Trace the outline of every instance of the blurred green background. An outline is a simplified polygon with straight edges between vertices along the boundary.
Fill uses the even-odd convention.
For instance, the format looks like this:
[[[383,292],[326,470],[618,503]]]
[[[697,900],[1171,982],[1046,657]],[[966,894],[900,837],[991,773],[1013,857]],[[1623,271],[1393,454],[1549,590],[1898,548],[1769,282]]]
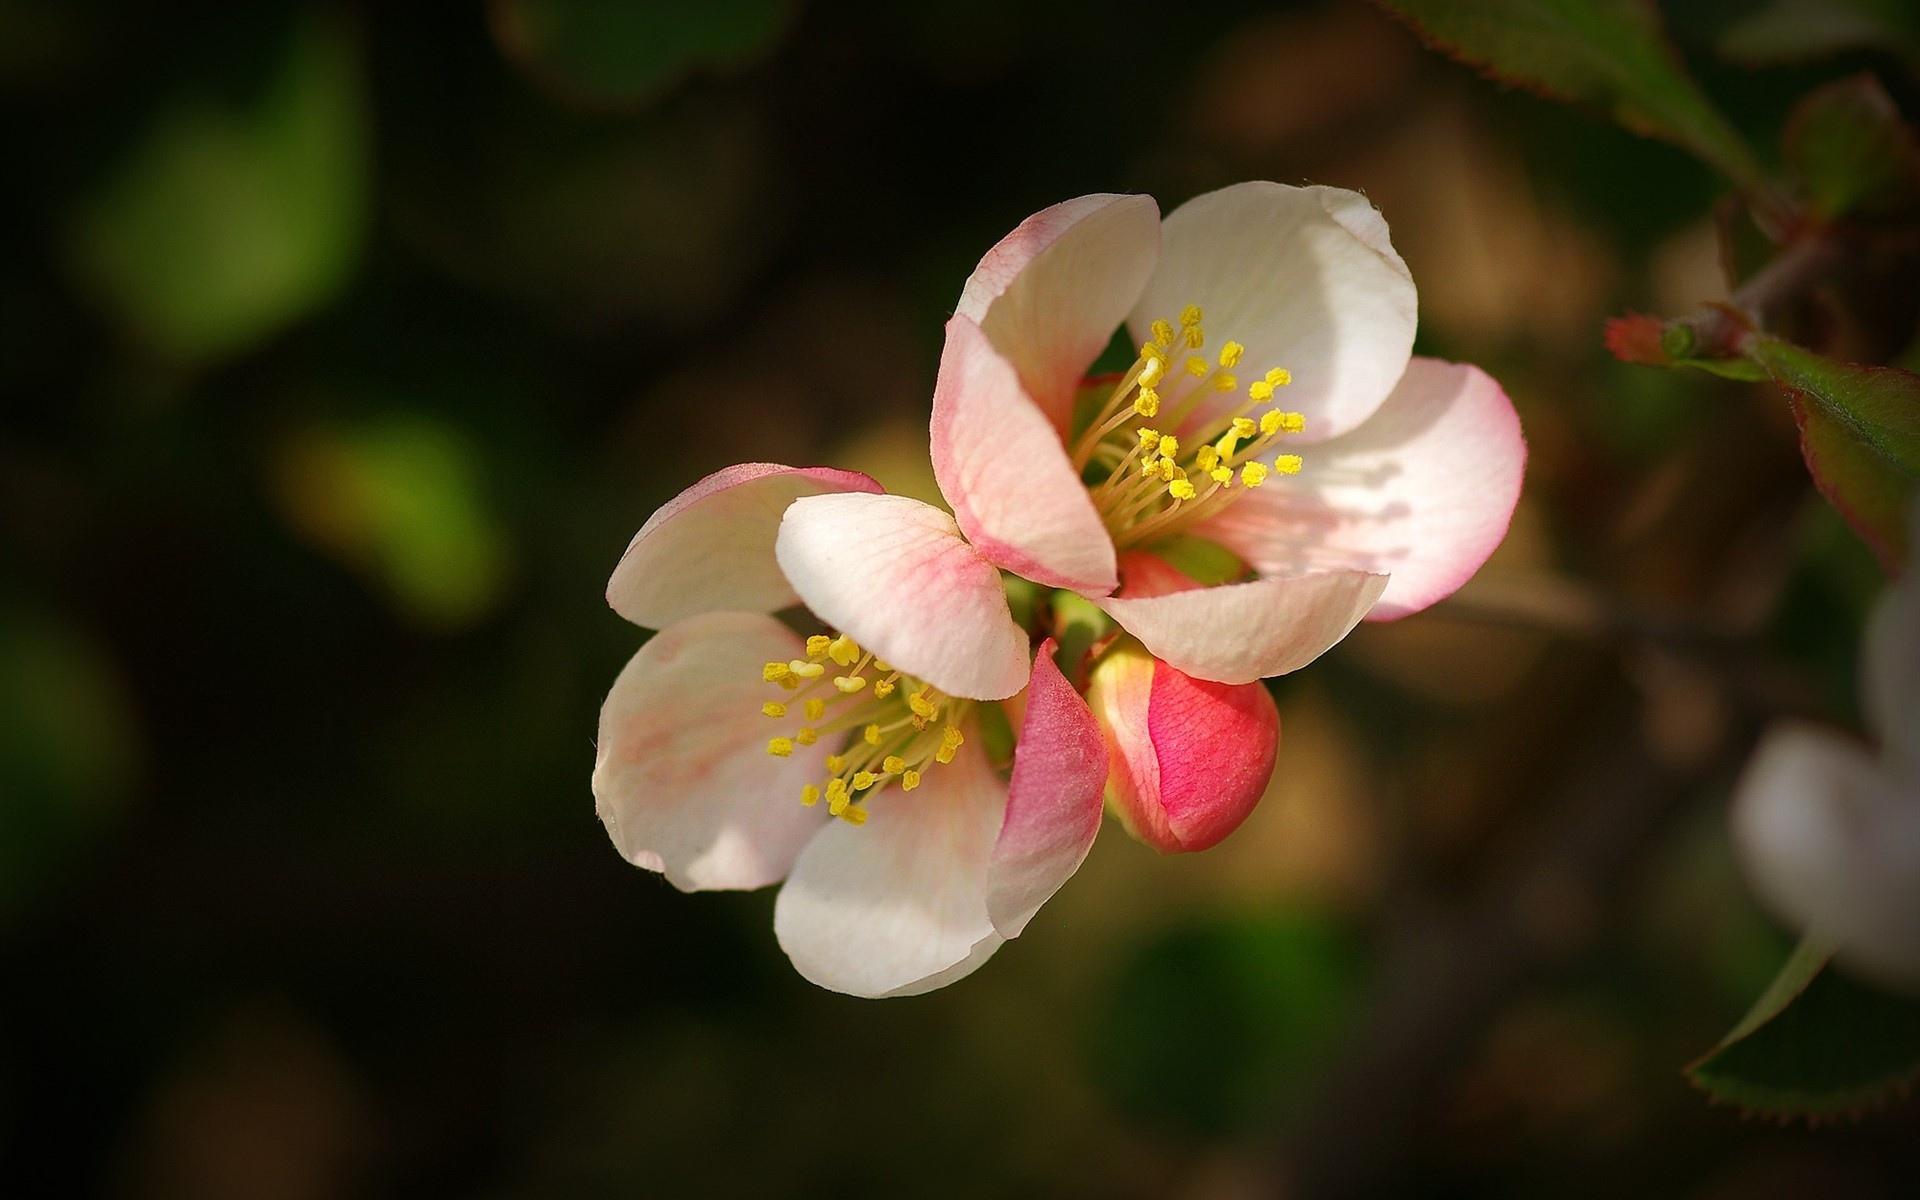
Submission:
[[[1849,721],[1855,631],[1879,580],[1872,561],[1807,489],[1784,407],[1762,389],[1616,365],[1600,346],[1601,319],[1629,307],[1680,312],[1725,293],[1709,214],[1717,184],[1680,152],[1474,78],[1366,4],[506,0],[461,4],[0,1],[0,917],[0,1195],[196,1198],[907,1195],[1236,1196],[1353,1193],[1741,1196],[1909,1194],[1920,1158],[1912,1107],[1844,1128],[1782,1129],[1707,1106],[1680,1075],[1764,986],[1789,944],[1747,901],[1724,840],[1721,806],[1755,729],[1782,709]],[[857,466],[923,495],[925,417],[942,324],[974,259],[1030,211],[1090,190],[1150,190],[1164,205],[1244,177],[1355,186],[1381,206],[1421,288],[1421,349],[1486,365],[1514,394],[1533,446],[1529,488],[1509,541],[1470,594],[1417,620],[1366,629],[1278,690],[1285,736],[1273,791],[1243,831],[1208,855],[1163,859],[1109,828],[1078,878],[985,971],[931,997],[869,1004],[814,990],[790,971],[770,935],[771,893],[687,897],[619,861],[595,820],[588,782],[598,701],[639,638],[600,594],[625,541],[653,507],[706,471],[747,458]],[[1669,5],[1676,35],[1714,93],[1763,145],[1796,94],[1871,57],[1753,71],[1717,59],[1713,40],[1751,4]]]

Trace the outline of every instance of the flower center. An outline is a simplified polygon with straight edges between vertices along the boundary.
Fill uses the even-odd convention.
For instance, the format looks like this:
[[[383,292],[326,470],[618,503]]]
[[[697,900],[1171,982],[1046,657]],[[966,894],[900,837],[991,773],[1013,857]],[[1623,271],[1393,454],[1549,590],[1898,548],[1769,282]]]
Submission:
[[[1236,369],[1246,349],[1239,341],[1225,341],[1213,361],[1198,353],[1206,344],[1201,307],[1188,304],[1175,322],[1156,320],[1133,365],[1113,387],[1073,447],[1071,456],[1119,550],[1174,534],[1222,510],[1248,489],[1260,487],[1275,473],[1291,476],[1303,466],[1300,456],[1286,452],[1261,461],[1281,437],[1304,430],[1304,415],[1270,406],[1276,390],[1291,384],[1290,372],[1276,366],[1246,385],[1244,402],[1215,415],[1182,438],[1160,430],[1178,430],[1210,396],[1240,392]]]
[[[790,757],[796,746],[811,746],[823,738],[840,738],[844,745],[826,758],[827,777],[802,787],[800,803],[811,807],[825,798],[830,814],[857,825],[868,819],[864,804],[896,780],[904,793],[916,789],[931,766],[950,763],[965,740],[961,728],[973,702],[950,697],[863,651],[849,636],[820,634],[807,639],[807,658],[763,664],[762,678],[786,694],[783,699],[764,702],[760,712],[775,720],[802,719],[795,733],[770,738],[767,753],[776,757]]]

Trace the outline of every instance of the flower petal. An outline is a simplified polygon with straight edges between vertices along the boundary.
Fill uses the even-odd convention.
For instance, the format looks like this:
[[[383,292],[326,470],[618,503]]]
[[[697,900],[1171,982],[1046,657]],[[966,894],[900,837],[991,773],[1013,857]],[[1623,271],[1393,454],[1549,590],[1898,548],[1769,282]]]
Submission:
[[[803,850],[775,904],[775,932],[781,946],[802,976],[821,987],[861,997],[918,994],[952,982],[981,965],[1004,941],[989,918],[986,903],[989,864],[1007,793],[976,746],[969,742],[951,764],[932,768],[912,794],[892,790],[871,801],[865,825],[833,821]]]
[[[1020,690],[1028,677],[1027,636],[1012,620],[998,571],[963,540],[952,516],[904,496],[847,494],[803,498],[790,505],[775,541],[778,563],[807,607],[825,622],[850,636],[884,660],[952,695],[977,699],[1002,699]]]
[[[1916,543],[1906,574],[1882,595],[1869,618],[1862,645],[1861,665],[1865,708],[1869,725],[1883,743],[1883,754],[1911,779],[1920,784],[1920,504],[1916,504],[1909,518],[1911,535]]]
[[[1863,747],[1833,733],[1807,725],[1789,724],[1773,728],[1763,739],[1739,784],[1732,815],[1734,841],[1754,889],[1782,918],[1835,942],[1840,963],[1902,991],[1920,991],[1920,810],[1920,797],[1911,781],[1901,782],[1875,762]]]
[[[985,255],[965,285],[956,313],[977,322],[1000,353],[1014,365],[1029,394],[1059,432],[1068,428],[1076,388],[1087,369],[1109,341],[1152,272],[1159,248],[1159,210],[1150,196],[1101,194],[1081,197],[1052,206],[1027,219]]]
[[[1384,219],[1361,194],[1332,187],[1294,187],[1256,180],[1194,197],[1164,221],[1162,260],[1128,320],[1135,339],[1144,339],[1154,318],[1174,318],[1188,303],[1201,305],[1210,347],[1235,339],[1245,347],[1239,375],[1253,379],[1273,366],[1289,369],[1293,382],[1283,393],[1286,407],[1307,414],[1306,441],[1316,441],[1355,429],[1387,397],[1408,363],[1416,324],[1416,293],[1409,271],[1391,245]],[[1242,396],[1210,396],[1181,428],[1186,431],[1231,408]]]
[[[1054,663],[1055,641],[1048,637],[1036,654],[1018,741],[1005,816],[994,849],[988,879],[987,905],[993,924],[1004,938],[1016,938],[1041,906],[1076,872],[1091,848],[1101,822],[1107,766],[1106,748],[1091,711]]]
[[[1306,451],[1299,475],[1274,477],[1195,530],[1234,551],[1262,574],[1287,575],[1339,567],[1389,573],[1392,577],[1369,619],[1393,619],[1418,611],[1453,593],[1479,569],[1505,536],[1521,490],[1527,450],[1513,406],[1497,382],[1476,367],[1416,357],[1390,398],[1360,428]]]
[[[1123,640],[1094,667],[1088,696],[1109,750],[1111,771],[1105,790],[1124,826],[1137,839],[1165,853],[1205,850],[1222,840],[1245,820],[1263,796],[1272,775],[1280,736],[1279,713],[1263,683],[1223,684],[1196,679],[1149,655],[1136,644]]]
[[[767,754],[768,737],[792,730],[776,727],[759,712],[770,691],[760,675],[763,662],[788,660],[805,652],[797,636],[769,615],[715,612],[678,621],[649,640],[621,672],[601,710],[593,787],[598,813],[616,847],[630,863],[662,873],[680,890],[756,888],[780,880],[824,818],[798,802],[802,785],[823,774],[827,744],[797,748],[784,760]]]
[[[779,570],[772,553],[776,530],[787,505],[799,497],[835,492],[880,493],[882,487],[865,474],[823,467],[795,468],[777,464],[748,463],[728,467],[705,477],[654,512],[635,535],[609,581],[606,598],[613,609],[626,619],[645,628],[662,628],[682,618],[717,609],[768,613],[794,604],[797,597]]]
[[[1156,655],[1187,674],[1222,683],[1244,683],[1297,670],[1343,639],[1376,600],[1387,583],[1387,576],[1341,570],[1202,588],[1142,599],[1108,597],[1094,601]]]
[[[1069,460],[1057,431],[1028,397],[1014,371],[971,320],[958,315],[950,321],[933,401],[931,448],[935,475],[962,531],[982,556],[1004,569],[1047,586],[1105,595],[1116,587],[1115,550],[1085,486]]]

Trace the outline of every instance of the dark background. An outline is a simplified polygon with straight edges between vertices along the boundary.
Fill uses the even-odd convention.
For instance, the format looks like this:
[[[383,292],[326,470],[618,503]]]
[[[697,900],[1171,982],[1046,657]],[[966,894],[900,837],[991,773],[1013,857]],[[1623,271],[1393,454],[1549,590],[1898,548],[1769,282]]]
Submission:
[[[1599,322],[1629,307],[1681,312],[1724,293],[1707,214],[1718,184],[1680,152],[1474,78],[1367,5],[927,3],[127,3],[0,0],[0,1171],[0,1194],[159,1197],[1008,1194],[1235,1196],[1392,1186],[1431,1194],[1895,1195],[1920,1165],[1911,1108],[1839,1128],[1782,1129],[1710,1106],[1681,1077],[1762,988],[1790,944],[1747,900],[1724,840],[1723,802],[1755,731],[1780,710],[1850,722],[1854,641],[1877,569],[1806,485],[1783,406],[1763,389],[1633,369],[1605,357]],[[1273,791],[1242,832],[1210,854],[1163,859],[1110,828],[1073,884],[980,974],[930,997],[869,1004],[812,989],[789,969],[770,935],[771,894],[685,896],[619,861],[595,820],[588,782],[598,701],[642,636],[604,607],[605,576],[648,511],[701,474],[732,461],[836,462],[925,495],[924,420],[942,324],[974,259],[1029,212],[1084,191],[1150,190],[1164,206],[1245,177],[1354,186],[1380,205],[1421,289],[1421,351],[1482,363],[1513,393],[1533,448],[1527,492],[1507,544],[1467,594],[1416,620],[1362,630],[1308,671],[1277,683],[1285,736]],[[1677,36],[1713,92],[1764,146],[1793,95],[1864,61],[1749,73],[1707,49],[1736,3],[1673,5]]]

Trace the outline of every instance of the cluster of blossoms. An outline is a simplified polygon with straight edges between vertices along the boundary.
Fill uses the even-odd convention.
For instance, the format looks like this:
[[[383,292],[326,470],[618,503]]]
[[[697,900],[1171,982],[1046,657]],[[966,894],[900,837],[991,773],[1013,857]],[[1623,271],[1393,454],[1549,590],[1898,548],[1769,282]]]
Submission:
[[[656,633],[622,672],[603,708],[593,785],[601,818],[624,857],[687,890],[783,885],[775,907],[776,936],[798,970],[818,985],[866,997],[922,993],[969,974],[1023,927],[1085,859],[1108,807],[1132,835],[1163,851],[1204,850],[1238,827],[1266,789],[1278,752],[1280,717],[1261,679],[1304,667],[1365,619],[1396,619],[1455,591],[1500,543],[1518,498],[1525,455],[1517,419],[1501,387],[1477,368],[1412,357],[1416,290],[1378,212],[1352,191],[1249,182],[1195,198],[1164,219],[1149,196],[1094,194],[1032,216],[982,258],[950,319],[932,403],[929,453],[949,512],[893,494],[858,472],[749,463],[712,474],[655,512],[635,536],[608,585],[613,609]],[[1122,373],[1090,378],[1089,369],[1123,324],[1138,352]],[[1063,613],[1103,613],[1104,632],[1060,655]],[[1007,599],[1014,576],[1041,596],[1017,622]]]

